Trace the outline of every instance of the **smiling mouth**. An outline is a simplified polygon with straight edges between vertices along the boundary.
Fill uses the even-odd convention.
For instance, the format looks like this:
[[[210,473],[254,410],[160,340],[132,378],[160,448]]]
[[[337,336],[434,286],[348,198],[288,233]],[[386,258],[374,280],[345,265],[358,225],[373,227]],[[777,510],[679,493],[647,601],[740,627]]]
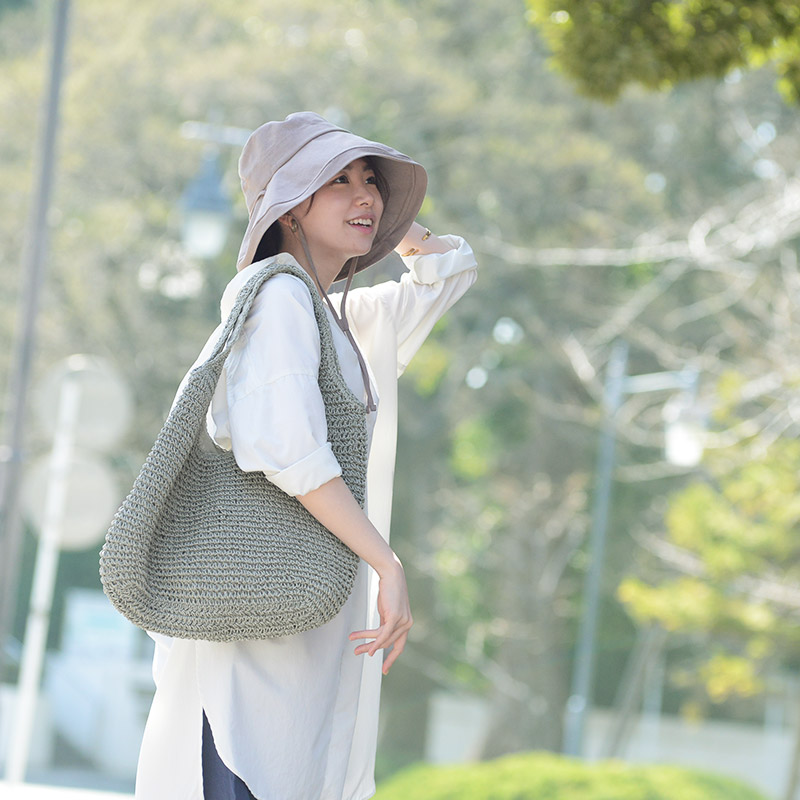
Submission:
[[[366,230],[372,230],[374,226],[373,220],[366,218],[358,218],[348,221],[349,226],[360,228]]]

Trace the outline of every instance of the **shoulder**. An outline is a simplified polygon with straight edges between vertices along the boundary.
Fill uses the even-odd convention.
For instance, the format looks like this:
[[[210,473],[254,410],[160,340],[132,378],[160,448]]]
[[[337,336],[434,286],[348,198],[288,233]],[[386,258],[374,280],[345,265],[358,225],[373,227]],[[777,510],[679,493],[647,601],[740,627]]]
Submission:
[[[259,288],[247,315],[238,344],[253,384],[247,383],[247,392],[254,386],[273,381],[282,376],[292,374],[316,375],[320,357],[320,333],[309,288],[301,278],[285,273],[279,273],[265,281]]]
[[[257,293],[256,302],[262,304],[269,298],[290,297],[303,304],[307,304],[309,308],[313,306],[309,286],[299,277],[288,273],[280,272],[262,283]],[[289,263],[276,261],[281,257],[277,256],[265,261],[250,265],[242,270],[232,278],[225,288],[220,303],[221,318],[223,323],[227,318],[241,292],[250,281],[258,276],[263,269],[279,263],[293,267],[300,272],[302,268],[289,256]]]
[[[269,338],[274,345],[283,347],[294,346],[298,340],[307,345],[312,341],[319,342],[319,330],[310,288],[298,277],[283,272],[263,282],[254,300],[245,323],[245,333],[249,338],[258,331],[260,336]]]
[[[264,282],[259,289],[259,295],[270,294],[295,298],[300,301],[308,300],[309,305],[312,304],[309,286],[299,277],[289,273],[278,273]]]
[[[250,315],[268,312],[276,314],[283,319],[287,314],[300,313],[304,316],[314,316],[314,306],[310,289],[301,278],[287,273],[280,273],[265,281],[260,287],[253,304]]]

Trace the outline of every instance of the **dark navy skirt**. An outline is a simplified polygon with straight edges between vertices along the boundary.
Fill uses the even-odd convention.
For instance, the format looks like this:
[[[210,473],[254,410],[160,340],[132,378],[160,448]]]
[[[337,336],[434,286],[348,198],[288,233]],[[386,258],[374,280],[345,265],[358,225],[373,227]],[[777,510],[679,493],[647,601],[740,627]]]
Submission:
[[[203,717],[202,750],[202,764],[204,800],[256,800],[242,779],[232,773],[219,757],[214,742],[212,732],[205,713]]]

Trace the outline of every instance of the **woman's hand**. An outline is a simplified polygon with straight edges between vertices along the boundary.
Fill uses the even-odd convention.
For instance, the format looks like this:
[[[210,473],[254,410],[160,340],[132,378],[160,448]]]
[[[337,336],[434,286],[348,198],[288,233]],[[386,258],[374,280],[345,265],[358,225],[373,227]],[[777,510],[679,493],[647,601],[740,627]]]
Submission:
[[[402,565],[395,555],[393,565],[379,575],[378,609],[380,617],[380,628],[353,632],[349,637],[352,642],[358,639],[372,639],[373,641],[360,644],[355,649],[354,654],[359,655],[368,654],[372,656],[380,649],[392,648],[383,662],[383,673],[387,675],[392,665],[403,651],[407,640],[408,633],[413,623],[410,608],[405,576]]]

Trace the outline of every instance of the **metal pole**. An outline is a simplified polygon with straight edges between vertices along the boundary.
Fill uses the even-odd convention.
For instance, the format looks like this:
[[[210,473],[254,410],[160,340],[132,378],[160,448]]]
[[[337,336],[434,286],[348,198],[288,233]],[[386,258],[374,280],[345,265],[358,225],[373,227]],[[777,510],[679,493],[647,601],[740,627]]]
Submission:
[[[69,472],[72,461],[81,401],[81,388],[77,372],[68,375],[62,387],[59,399],[56,433],[51,458],[45,498],[44,517],[39,541],[19,678],[15,698],[14,722],[6,767],[6,780],[10,783],[24,782],[27,767],[50,620],[50,616],[59,560],[59,552],[67,500]]]
[[[616,440],[615,432],[616,414],[621,404],[623,395],[628,351],[628,344],[619,340],[613,347],[607,370],[603,401],[605,417],[599,444],[589,546],[590,550],[590,562],[585,578],[583,595],[584,601],[580,622],[573,670],[571,691],[566,710],[564,741],[564,753],[579,756],[583,754],[583,741],[586,716],[592,701],[592,684],[596,650],[596,634],[601,581],[610,504]]]
[[[58,125],[60,92],[67,35],[69,0],[57,0],[49,76],[49,87],[44,106],[44,128],[40,147],[39,170],[34,202],[31,209],[22,262],[22,270],[25,282],[20,300],[18,331],[13,357],[6,404],[6,444],[0,452],[0,676],[5,662],[5,644],[10,633],[15,606],[22,527],[19,518],[19,493],[23,453],[23,443],[28,390],[35,343],[35,326],[44,274],[44,262],[48,241],[48,220],[55,162],[55,148]]]

